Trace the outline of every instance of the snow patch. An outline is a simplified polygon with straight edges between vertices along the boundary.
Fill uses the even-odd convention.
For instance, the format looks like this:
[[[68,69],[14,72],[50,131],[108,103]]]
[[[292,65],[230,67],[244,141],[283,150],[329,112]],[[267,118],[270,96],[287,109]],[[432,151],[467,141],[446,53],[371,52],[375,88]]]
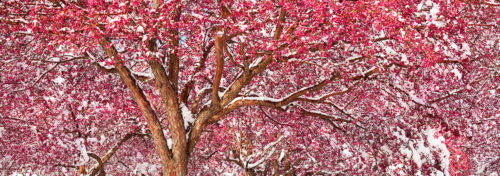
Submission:
[[[447,147],[444,143],[445,140],[443,136],[440,135],[436,137],[436,131],[432,129],[426,131],[427,139],[428,142],[430,147],[437,149],[439,151],[439,156],[441,167],[444,172],[443,174],[446,175],[450,175],[448,171],[449,166],[450,162],[449,157],[450,157],[450,153]]]
[[[251,68],[258,65],[262,60],[262,58],[260,57],[257,59],[249,65],[249,68]]]
[[[5,128],[4,127],[0,127],[0,137],[4,136],[3,135],[4,130],[5,132]]]
[[[102,146],[106,140],[106,137],[102,134],[101,134],[99,142]]]
[[[189,126],[190,125],[194,123],[195,119],[194,119],[192,114],[191,112],[184,103],[181,103],[181,111],[184,121],[184,126],[186,130]]]
[[[137,27],[137,30],[135,31],[143,33],[144,32],[144,28],[141,26]]]
[[[285,151],[282,149],[280,155],[278,159],[278,161],[282,161],[285,155]]]
[[[459,80],[462,79],[462,74],[459,70],[455,68],[456,69],[454,69],[451,71]]]
[[[168,147],[171,149],[172,147],[172,139],[168,139],[167,142]]]
[[[53,79],[53,83],[54,82],[58,84],[60,84],[64,82],[66,80],[60,76],[56,77],[58,78]]]
[[[408,58],[406,54],[401,54],[401,60],[404,64],[405,63],[406,66],[407,64],[408,66],[409,62]]]
[[[86,148],[84,139],[82,138],[80,138],[75,141],[76,149],[80,151],[80,157],[78,162],[79,164],[77,165],[82,165],[89,161],[89,157],[87,153],[88,153]]]
[[[412,100],[413,101],[421,105],[425,105],[426,103],[425,104],[424,100],[421,99],[416,96],[411,92],[409,92],[409,95]]]
[[[157,173],[159,169],[157,165],[151,164],[147,162],[143,162],[138,164],[137,164],[133,172],[138,175],[150,175],[154,173]]]
[[[352,156],[352,152],[348,151],[350,150],[346,148],[347,149],[345,149],[342,151],[342,155],[345,157],[351,157]]]

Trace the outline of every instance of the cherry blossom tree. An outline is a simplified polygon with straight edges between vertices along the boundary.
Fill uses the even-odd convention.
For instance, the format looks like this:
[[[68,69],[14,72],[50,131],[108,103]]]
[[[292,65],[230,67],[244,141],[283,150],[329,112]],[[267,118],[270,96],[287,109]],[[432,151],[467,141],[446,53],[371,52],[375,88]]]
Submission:
[[[220,175],[224,174],[265,175],[370,175],[377,174],[413,175],[499,174],[499,82],[500,78],[498,0],[429,0],[383,1],[361,0],[301,1],[207,0],[201,1],[131,0],[125,1],[103,0],[7,0],[0,2],[0,54],[0,122],[0,171],[5,175],[16,173],[103,175],[109,173],[120,175]]]

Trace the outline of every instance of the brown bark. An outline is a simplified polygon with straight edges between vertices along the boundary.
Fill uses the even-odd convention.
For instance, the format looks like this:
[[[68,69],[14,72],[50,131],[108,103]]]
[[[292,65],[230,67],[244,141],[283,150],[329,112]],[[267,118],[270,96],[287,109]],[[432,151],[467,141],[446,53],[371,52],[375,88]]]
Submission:
[[[120,76],[124,82],[131,92],[141,111],[147,122],[149,128],[151,132],[153,140],[155,144],[158,154],[162,160],[163,172],[167,173],[171,167],[171,163],[170,158],[172,154],[168,147],[167,142],[162,130],[161,125],[156,115],[149,102],[144,94],[142,90],[137,84],[130,71],[124,64],[122,60],[118,56],[116,49],[112,46],[108,39],[102,38],[100,41],[100,43],[107,55],[115,61],[115,66]]]
[[[254,67],[250,68],[247,70],[245,69],[241,75],[235,79],[232,84],[226,92],[221,99],[220,106],[212,106],[209,108],[206,107],[201,110],[196,119],[190,134],[188,144],[188,153],[191,153],[199,140],[202,134],[204,128],[208,125],[208,121],[216,114],[221,111],[223,107],[229,103],[235,98],[237,97],[242,88],[248,84],[252,79],[255,76],[265,70],[267,66],[272,62],[273,55],[267,54],[264,59]],[[280,13],[280,18],[275,31],[282,31],[284,27],[280,24],[285,21],[286,12],[282,9]],[[274,39],[279,39],[282,33],[280,32],[274,36]],[[222,53],[222,47],[221,49],[221,55]],[[220,46],[223,47],[223,44]]]
[[[147,61],[155,77],[155,82],[162,99],[163,104],[165,105],[169,131],[170,131],[172,140],[172,152],[168,160],[169,165],[164,166],[163,171],[163,175],[182,176],[187,175],[188,154],[187,151],[187,143],[185,134],[184,121],[179,108],[179,102],[177,97],[178,93],[179,67],[178,49],[179,45],[179,32],[176,30],[169,30],[169,46],[173,51],[170,53],[168,63],[168,76],[161,62],[158,59]],[[174,21],[179,21],[181,14],[180,4],[177,3],[175,12]],[[153,6],[156,10],[160,5],[160,1],[155,0]],[[154,41],[152,41],[150,51],[156,51],[156,46],[154,46]],[[191,87],[187,87],[186,92],[188,93]],[[183,95],[184,99],[187,99],[187,94]]]
[[[255,176],[256,175],[253,170],[249,169],[246,169],[245,172],[245,176]]]
[[[204,107],[200,110],[192,129],[188,140],[186,140],[186,132],[184,128],[184,122],[179,107],[178,91],[179,69],[179,62],[178,51],[179,43],[178,38],[179,36],[178,31],[172,30],[169,32],[170,46],[174,51],[169,54],[168,67],[168,75],[162,63],[157,60],[152,60],[148,62],[155,77],[154,79],[166,109],[166,114],[169,125],[168,127],[172,136],[172,151],[168,147],[160,123],[155,113],[140,87],[136,84],[136,80],[132,75],[130,71],[119,58],[115,49],[107,39],[102,39],[101,43],[107,55],[116,61],[114,72],[119,73],[126,86],[130,89],[132,94],[145,118],[151,131],[153,139],[161,159],[163,168],[163,175],[187,175],[187,166],[189,154],[193,151],[206,125],[215,122],[228,112],[244,105],[266,105],[270,107],[278,107],[294,101],[299,97],[307,92],[323,87],[327,82],[323,82],[317,87],[301,91],[278,103],[274,102],[257,101],[235,102],[225,109],[223,108],[236,98],[243,87],[244,87],[251,81],[253,77],[262,72],[272,61],[274,57],[272,52],[257,57],[263,57],[262,61],[251,68],[245,68],[242,74],[236,78],[222,98],[218,94],[224,66],[224,55],[225,39],[223,35],[219,34],[215,37],[215,42],[214,42],[216,58],[216,71],[213,83],[212,94],[212,105],[209,107]],[[283,23],[287,13],[282,9],[279,16],[279,21],[276,27],[273,39],[279,40],[283,31]],[[182,92],[181,97],[181,102],[187,101],[192,86],[195,82],[190,82]],[[180,14],[180,9],[178,9],[174,20],[178,21]],[[256,175],[253,171],[249,170],[244,172],[249,175]],[[154,9],[159,6],[158,1],[154,1]],[[207,55],[211,47],[210,45],[206,51]],[[150,48],[153,52],[156,48]],[[231,14],[224,14],[225,17]],[[294,29],[289,29],[288,33]]]
[[[178,86],[179,74],[179,59],[178,55],[179,41],[179,32],[176,30],[170,30],[169,33],[169,38],[170,48],[174,50],[172,52],[169,56],[168,79],[172,84],[173,89],[175,90],[175,95],[177,95]],[[181,13],[180,5],[180,1],[175,5],[179,8],[177,8],[175,12],[175,16],[173,20],[177,23],[180,19]]]
[[[177,97],[178,93],[179,61],[178,53],[179,41],[178,31],[174,30],[169,30],[169,39],[170,47],[174,50],[169,56],[168,75],[159,59],[157,58],[147,61],[154,75],[156,86],[162,98],[162,101],[165,106],[169,130],[171,134],[172,144],[172,155],[169,161],[170,164],[167,172],[164,168],[163,175],[171,175],[180,176],[187,175],[187,166],[188,162],[187,143],[185,134],[184,121],[179,108],[180,107],[179,102]],[[173,20],[178,21],[180,17],[180,9],[177,7],[175,19]],[[150,51],[155,52],[156,48],[153,41],[152,41],[149,48]]]
[[[176,31],[172,31],[170,32],[171,36],[171,47],[175,48],[174,49],[173,53],[170,55],[169,60],[169,65],[168,69],[169,73],[169,79],[172,84],[175,91],[177,91],[178,87],[179,69],[179,64],[178,51],[179,43],[177,40],[178,36],[178,32]]]
[[[155,77],[156,85],[159,91],[166,109],[167,119],[169,123],[168,127],[171,134],[172,138],[173,167],[167,175],[187,175],[187,162],[188,160],[187,145],[184,126],[184,122],[180,111],[176,92],[170,83],[168,79],[164,68],[159,62],[155,61],[149,61],[149,64],[152,70]]]
[[[78,176],[87,174],[87,172],[84,165],[82,165],[78,167]]]
[[[277,160],[273,160],[273,171],[274,169],[273,174],[275,176],[279,176],[279,164]]]
[[[89,157],[91,157],[98,161],[98,167],[97,165],[98,170],[96,169],[99,173],[99,176],[105,176],[105,174],[103,162],[100,157],[93,153],[87,153]],[[91,173],[90,176],[94,176],[98,173],[97,172],[95,173]]]
[[[218,89],[220,86],[224,64],[223,45],[224,47],[224,38],[222,34],[218,34],[215,38],[215,42],[216,62],[216,72],[213,83],[212,92],[212,106],[219,106],[220,100],[220,98],[218,94]]]

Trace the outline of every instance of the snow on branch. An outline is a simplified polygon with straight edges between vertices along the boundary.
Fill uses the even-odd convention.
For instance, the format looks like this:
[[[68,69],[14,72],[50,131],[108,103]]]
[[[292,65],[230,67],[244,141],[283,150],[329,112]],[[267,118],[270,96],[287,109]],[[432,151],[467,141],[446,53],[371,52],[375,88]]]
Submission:
[[[107,73],[118,73],[118,70],[113,66],[107,66],[97,62],[93,62],[93,66],[94,65],[100,70]],[[135,78],[142,81],[145,81],[153,79],[153,77],[152,73],[135,72],[131,72],[131,73],[133,76]]]
[[[35,85],[39,83],[38,82],[50,72],[54,70],[60,63],[56,63],[56,64],[43,73],[30,85],[22,89],[15,90],[11,93],[13,93],[26,90],[31,88],[35,86],[37,86]]]
[[[450,97],[454,95],[456,95],[468,89],[473,85],[487,79],[489,77],[486,76],[476,79],[465,86],[465,87],[457,89],[451,91],[446,95],[441,97],[434,100],[429,101],[430,105],[431,104],[437,103]]]
[[[107,162],[116,152],[125,142],[135,136],[147,136],[147,134],[142,134],[138,133],[138,129],[137,131],[130,133],[129,133],[126,135],[105,154],[102,158],[102,159],[96,155],[95,156],[91,156],[89,153],[89,156],[97,159],[98,157],[100,161],[97,166],[94,166],[91,170],[89,174],[90,175],[94,175],[98,173],[100,170],[103,174],[103,165],[107,163]]]
[[[280,136],[279,138],[272,142],[264,146],[261,151],[248,151],[243,147],[239,148],[238,150],[234,150],[232,151],[235,158],[228,157],[226,160],[233,162],[234,162],[242,167],[246,169],[253,169],[260,165],[270,158],[270,157],[274,155],[276,150],[276,146],[284,137],[285,136]],[[251,161],[255,158],[260,158],[256,161],[253,162]],[[253,153],[250,155],[246,156],[244,155],[248,153]],[[283,154],[283,150],[281,153]]]
[[[424,100],[418,97],[412,93],[404,89],[402,86],[398,85],[393,85],[391,84],[392,87],[401,92],[409,97],[410,97],[411,101],[419,105],[423,106],[430,107]]]

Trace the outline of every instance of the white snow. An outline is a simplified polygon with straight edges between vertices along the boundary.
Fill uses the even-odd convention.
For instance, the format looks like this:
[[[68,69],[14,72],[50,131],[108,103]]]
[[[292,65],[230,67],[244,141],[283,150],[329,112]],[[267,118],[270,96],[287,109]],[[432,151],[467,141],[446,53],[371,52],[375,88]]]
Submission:
[[[3,135],[4,130],[5,132],[5,128],[4,127],[0,127],[0,137],[4,136]]]
[[[352,156],[352,152],[348,151],[350,150],[346,148],[347,149],[345,149],[342,151],[342,155],[345,157],[351,157]]]
[[[144,28],[142,26],[138,26],[136,31],[139,32],[143,33],[144,32]]]
[[[114,24],[115,22],[119,22],[120,20],[125,19],[129,16],[126,15],[119,15],[115,16],[113,18],[109,17],[107,19],[107,23],[110,24]]]
[[[278,159],[278,161],[282,161],[285,155],[285,152],[283,148],[280,153],[280,155]]]
[[[388,46],[384,44],[382,46],[388,55],[397,55],[397,52],[395,50]]]
[[[331,117],[335,115],[329,115],[331,114],[324,113],[320,111],[309,110],[309,112],[322,115],[324,116]]]
[[[406,54],[401,54],[401,61],[406,64],[409,64],[409,62],[408,58]]]
[[[106,136],[105,138],[104,134],[101,134],[99,142],[102,146],[106,140]]]
[[[308,153],[305,154],[314,162],[312,163],[316,163],[318,161]]]
[[[149,72],[150,73],[140,72],[136,72],[132,71],[133,75],[135,75],[149,78],[150,79],[154,77],[153,73]]]
[[[446,25],[447,24],[442,21],[439,21],[440,6],[439,4],[434,2],[431,0],[426,0],[417,5],[417,9],[419,10],[419,12],[415,14],[418,16],[424,16],[428,19],[428,23],[433,24],[437,27],[442,27]],[[428,9],[426,8],[430,8],[430,10],[427,10],[423,11],[424,9]]]
[[[262,61],[262,57],[259,57],[259,58],[252,62],[249,66],[249,68],[251,68],[257,65]]]
[[[262,127],[257,133],[256,131],[256,136],[261,136],[261,135],[264,130]]]
[[[442,170],[444,171],[443,175],[450,175],[448,171],[450,160],[449,161],[450,154],[449,150],[448,150],[446,145],[444,143],[445,140],[443,136],[439,135],[436,139],[435,133],[437,132],[435,130],[431,129],[430,129],[426,131],[427,139],[428,142],[430,147],[433,148],[437,149],[439,152],[440,161]]]
[[[184,125],[185,129],[187,129],[189,125],[193,123],[196,120],[193,117],[192,113],[191,112],[184,103],[181,103],[181,111],[184,121]]]
[[[97,143],[98,142],[97,138],[93,137],[89,138],[87,138],[87,141],[90,143]]]
[[[266,145],[263,149],[264,153],[266,151],[268,151],[267,155],[263,157],[262,157],[257,161],[253,163],[247,165],[247,168],[251,169],[261,164],[266,160],[273,155],[276,149],[274,146],[278,143],[280,142],[283,137],[284,136],[280,136],[277,140]],[[252,156],[247,157],[247,161],[248,160],[252,158],[256,155],[254,154],[258,154],[262,155],[263,154],[258,152],[251,155]],[[274,147],[269,151],[267,150],[272,147]]]
[[[58,146],[62,147],[66,149],[68,149],[68,145],[59,138],[57,138],[57,142]]]
[[[273,155],[275,154],[276,148],[275,146],[284,138],[281,135],[278,139],[273,142],[269,143],[265,146],[263,148],[261,151],[255,151],[251,153],[253,154],[246,156],[250,152],[241,147],[240,151],[240,154],[238,160],[242,162],[244,167],[248,169],[254,168],[260,165],[268,159]],[[282,150],[280,156],[281,160],[284,156],[286,151]],[[239,133],[235,133],[236,137],[239,142],[240,139],[240,135]],[[256,161],[251,163],[251,162],[253,158],[260,158],[260,159]]]
[[[30,129],[32,133],[38,134],[37,130],[37,126],[31,126]]]
[[[259,101],[264,101],[279,102],[283,100],[284,99],[279,99],[267,97],[238,97],[234,99],[224,107],[227,107],[236,102],[240,100],[243,101],[247,100],[252,101],[254,100]]]
[[[199,19],[203,19],[204,17],[205,16],[195,13],[191,13],[192,16]]]
[[[143,163],[139,163],[135,166],[134,173],[134,174],[141,175],[150,175],[158,172],[159,169],[157,165],[151,164],[147,162],[141,162]]]
[[[83,138],[80,138],[75,141],[76,148],[80,151],[80,157],[78,162],[79,164],[77,165],[82,165],[87,162],[89,161],[89,157],[87,153],[88,153],[85,144],[85,142]]]
[[[463,51],[463,54],[461,56],[462,58],[466,58],[466,57],[471,55],[471,53],[469,44],[464,42],[463,44],[462,42],[462,46],[461,51]]]
[[[408,93],[410,97],[412,100],[413,101],[421,105],[425,105],[427,103],[423,102],[425,101],[421,99],[416,96],[411,92]]]
[[[424,100],[420,98],[415,95],[414,96],[414,91],[410,91],[410,92],[404,89],[402,86],[396,84],[393,86],[397,88],[403,92],[405,92],[409,96],[412,101],[420,105],[425,105],[427,104]]]
[[[53,82],[60,84],[64,82],[66,80],[60,76],[56,77],[58,78],[53,79]]]
[[[266,160],[273,154],[274,154],[275,148],[272,148],[265,157],[262,157],[261,159],[254,163],[250,164],[248,164],[247,168],[249,168],[250,169],[255,167],[261,164]]]
[[[282,140],[283,136],[280,136],[277,140],[271,143],[267,144],[264,148],[264,150],[268,150],[270,147],[274,146],[279,142]]]
[[[459,70],[455,68],[456,69],[454,69],[451,71],[459,80],[462,79],[462,74]]]
[[[167,144],[170,149],[172,148],[172,139],[167,139]]]
[[[364,76],[367,76],[365,75],[372,71],[376,69],[375,65],[374,67],[372,67],[361,74]]]
[[[415,162],[416,165],[420,168],[424,163],[429,162],[433,162],[438,159],[442,169],[442,171],[436,170],[430,175],[444,175],[448,176],[450,175],[448,171],[450,160],[449,162],[450,153],[444,143],[444,137],[440,135],[436,135],[436,129],[427,129],[422,133],[422,137],[426,137],[419,139],[410,139],[405,136],[404,131],[398,128],[399,133],[395,133],[396,136],[405,143],[408,145],[404,145],[400,148],[400,152],[405,155],[409,159]],[[439,154],[438,158],[434,158],[432,152],[436,152]],[[426,141],[428,145],[426,147]]]
[[[97,64],[98,64],[102,67],[108,70],[116,68],[113,66],[108,66],[104,63],[105,64],[97,62]],[[113,61],[111,59],[107,59],[106,62],[112,63]]]
[[[88,101],[87,100],[83,100],[82,102],[82,106],[85,107],[89,106],[88,105]]]
[[[245,31],[249,26],[250,25],[246,25],[245,22],[241,21],[236,25],[240,28],[241,31]]]

